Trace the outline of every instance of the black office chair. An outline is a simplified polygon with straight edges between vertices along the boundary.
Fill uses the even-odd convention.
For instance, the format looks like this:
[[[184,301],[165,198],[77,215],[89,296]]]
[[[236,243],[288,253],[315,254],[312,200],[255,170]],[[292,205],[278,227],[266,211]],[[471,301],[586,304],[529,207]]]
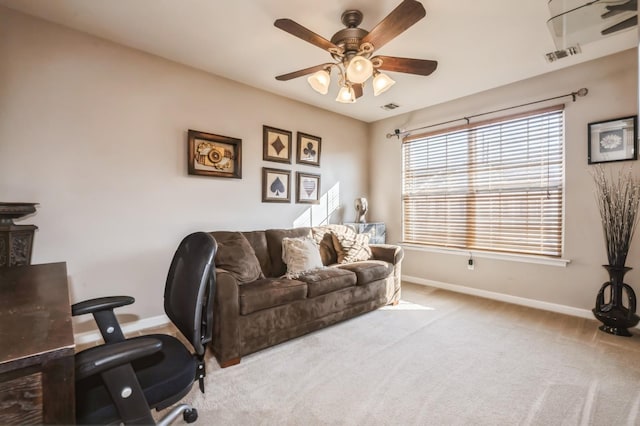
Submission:
[[[208,233],[194,233],[184,238],[173,257],[167,278],[164,295],[164,308],[167,315],[194,348],[195,355],[178,339],[168,335],[157,334],[125,339],[114,313],[114,308],[134,303],[134,299],[126,296],[105,297],[81,302],[72,306],[72,315],[92,313],[106,344],[91,348],[76,354],[76,421],[80,424],[105,424],[122,422],[126,424],[154,424],[151,409],[161,410],[179,402],[191,389],[196,378],[203,393],[205,371],[204,354],[212,333],[212,308],[215,291],[215,278],[213,261],[218,245]],[[197,418],[197,410],[186,404],[180,404],[167,413],[158,424],[169,424],[182,414],[185,421],[192,424]]]

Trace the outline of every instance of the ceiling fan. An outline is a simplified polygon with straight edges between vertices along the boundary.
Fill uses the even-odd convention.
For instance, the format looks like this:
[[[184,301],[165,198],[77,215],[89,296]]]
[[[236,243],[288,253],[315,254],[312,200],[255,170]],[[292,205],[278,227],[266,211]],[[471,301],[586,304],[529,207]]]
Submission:
[[[343,13],[341,19],[346,28],[335,33],[330,41],[290,19],[277,19],[273,24],[278,28],[305,41],[323,49],[330,53],[335,62],[329,62],[277,76],[276,80],[285,81],[311,74],[308,81],[312,88],[322,94],[327,94],[329,86],[331,69],[338,69],[340,90],[336,102],[352,103],[363,94],[363,83],[373,75],[372,85],[375,97],[388,89],[396,82],[380,71],[390,71],[427,76],[434,72],[437,67],[437,61],[376,55],[372,57],[373,52],[380,48],[423,18],[427,14],[422,4],[415,0],[404,0],[397,7],[370,31],[358,27],[362,21],[363,15],[359,10],[348,10]]]

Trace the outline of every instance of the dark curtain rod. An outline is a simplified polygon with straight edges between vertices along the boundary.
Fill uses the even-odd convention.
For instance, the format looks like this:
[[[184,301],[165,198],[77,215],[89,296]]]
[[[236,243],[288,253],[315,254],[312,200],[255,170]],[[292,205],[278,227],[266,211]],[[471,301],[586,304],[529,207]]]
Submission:
[[[393,133],[389,133],[385,136],[388,138],[395,136],[399,139],[413,132],[443,125],[452,123],[463,120],[466,120],[468,125],[470,123],[470,119],[499,112],[544,102],[571,96],[574,103],[577,97],[581,97],[586,96],[588,92],[588,88],[582,88],[577,91],[562,95],[540,100],[504,108],[488,112],[481,113],[439,123],[408,130],[395,129]]]

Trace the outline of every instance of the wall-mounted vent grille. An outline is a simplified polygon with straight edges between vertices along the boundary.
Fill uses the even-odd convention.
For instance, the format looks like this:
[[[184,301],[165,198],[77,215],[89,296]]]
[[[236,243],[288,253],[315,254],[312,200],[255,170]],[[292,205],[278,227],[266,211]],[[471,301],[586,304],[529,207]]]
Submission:
[[[400,106],[394,103],[390,103],[382,106],[381,107],[381,108],[388,111],[388,110],[392,110],[397,108]]]
[[[580,53],[581,53],[581,49],[579,45],[577,45],[562,50],[558,50],[553,52],[547,53],[545,56],[548,62],[553,62],[560,59]]]

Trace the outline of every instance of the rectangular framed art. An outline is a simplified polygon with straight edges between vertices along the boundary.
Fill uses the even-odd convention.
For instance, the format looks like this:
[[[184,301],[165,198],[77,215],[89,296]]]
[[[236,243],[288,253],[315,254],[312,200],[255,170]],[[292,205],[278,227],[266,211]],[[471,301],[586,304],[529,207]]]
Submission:
[[[188,174],[193,175],[200,175],[231,178],[241,178],[241,156],[242,140],[234,138],[197,131],[188,129]]]
[[[301,132],[297,132],[297,153],[296,162],[300,164],[305,164],[315,166],[320,166],[321,141],[321,137],[314,136]]]
[[[290,179],[291,171],[287,170],[267,168],[262,168],[262,202],[276,202],[289,203],[291,199],[290,188]]]
[[[593,164],[618,161],[637,160],[637,116],[629,116],[620,118],[590,123],[588,125],[588,164]]]
[[[296,190],[296,203],[302,203],[317,204],[319,203],[320,183],[320,175],[300,172],[296,172],[297,181]]]
[[[263,126],[263,160],[286,163],[291,164],[292,144],[292,132],[264,125]]]

